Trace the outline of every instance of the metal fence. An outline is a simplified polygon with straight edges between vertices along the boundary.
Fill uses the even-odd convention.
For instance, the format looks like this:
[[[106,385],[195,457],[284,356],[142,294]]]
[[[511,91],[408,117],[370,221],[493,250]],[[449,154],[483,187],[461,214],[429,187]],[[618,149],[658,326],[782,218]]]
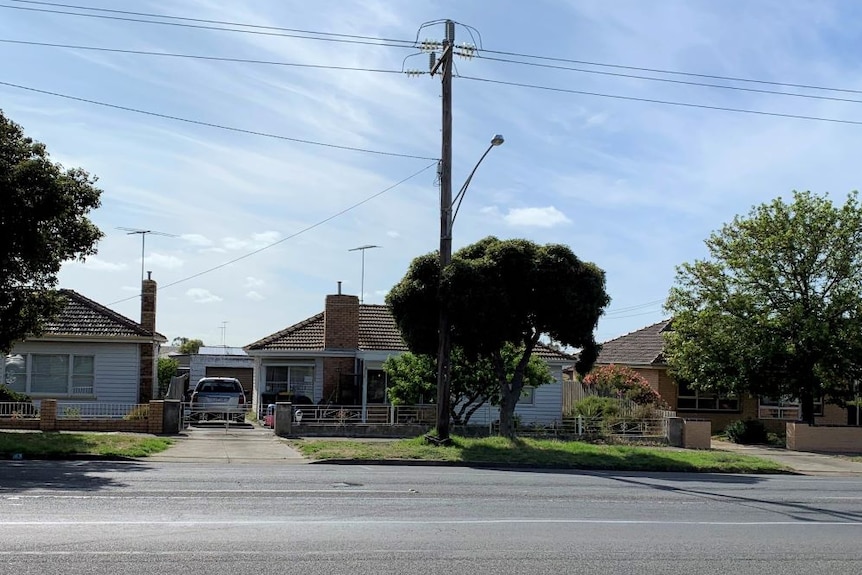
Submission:
[[[87,402],[75,402],[57,401],[57,420],[97,420],[106,419],[143,420],[149,417],[149,404],[125,403]]]
[[[183,427],[187,427],[195,423],[210,422],[219,422],[228,423],[233,422],[240,423],[245,421],[252,407],[250,403],[238,404],[239,403],[224,404],[202,403],[195,403],[183,402],[182,407]]]
[[[30,402],[0,402],[0,418],[23,419],[39,419],[39,410],[38,406]]]
[[[546,424],[538,424],[516,425],[516,434],[520,436],[573,438],[597,438],[632,439],[660,441],[665,441],[668,436],[668,417],[675,416],[674,412],[660,411],[653,417],[645,418],[615,417],[587,417],[581,416],[566,418]],[[495,422],[492,426],[492,432],[497,432],[499,428],[499,422]]]
[[[434,424],[436,416],[436,405],[416,405],[404,406],[382,405],[369,405],[364,408],[357,405],[295,405],[294,410],[294,423],[299,425],[312,423],[322,425],[346,425],[362,423],[384,425]]]

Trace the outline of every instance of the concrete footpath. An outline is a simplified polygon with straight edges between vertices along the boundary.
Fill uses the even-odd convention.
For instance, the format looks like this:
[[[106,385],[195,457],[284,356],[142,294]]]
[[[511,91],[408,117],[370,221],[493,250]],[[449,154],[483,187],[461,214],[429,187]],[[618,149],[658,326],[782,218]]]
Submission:
[[[754,456],[773,461],[792,469],[797,473],[808,475],[857,475],[862,476],[862,462],[856,461],[837,455],[794,451],[782,448],[759,445],[741,445],[730,442],[712,439],[711,445],[713,450],[721,450]]]
[[[273,434],[272,430],[248,426],[239,426],[233,425],[229,427],[194,427],[184,430],[181,435],[172,437],[174,445],[160,453],[147,457],[145,461],[160,462],[219,463],[306,463],[302,455]]]

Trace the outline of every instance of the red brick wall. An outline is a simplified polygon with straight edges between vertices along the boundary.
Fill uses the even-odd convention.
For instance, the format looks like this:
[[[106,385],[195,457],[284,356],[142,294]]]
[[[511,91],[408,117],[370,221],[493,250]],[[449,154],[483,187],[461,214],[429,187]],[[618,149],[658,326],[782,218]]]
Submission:
[[[324,358],[323,363],[323,399],[327,402],[331,401],[336,402],[336,392],[340,381],[342,388],[353,387],[354,378],[348,377],[354,374],[355,368],[355,362],[354,358]],[[356,397],[353,402],[357,404],[361,403],[361,397]]]
[[[328,295],[326,298],[324,318],[324,349],[357,350],[359,342],[359,300],[357,296],[343,295]]]
[[[140,344],[140,372],[138,402],[146,403],[153,399],[153,390],[155,378],[156,343]],[[151,332],[156,332],[156,305],[157,283],[150,279],[144,279],[142,283],[141,312],[141,324],[143,328]]]

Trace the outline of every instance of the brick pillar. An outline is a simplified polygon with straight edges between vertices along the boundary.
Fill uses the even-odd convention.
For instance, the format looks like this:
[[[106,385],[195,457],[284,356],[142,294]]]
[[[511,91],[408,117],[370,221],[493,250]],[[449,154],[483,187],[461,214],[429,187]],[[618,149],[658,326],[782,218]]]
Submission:
[[[57,401],[54,399],[43,399],[40,403],[40,431],[55,431],[57,428]]]
[[[152,399],[156,370],[156,342],[140,344],[140,356],[139,403],[147,403]],[[157,283],[149,277],[151,272],[148,272],[148,278],[142,281],[141,302],[141,326],[147,331],[154,334],[156,330],[156,303]]]
[[[151,434],[161,434],[163,431],[163,419],[164,401],[158,400],[149,401],[148,424],[148,432]]]

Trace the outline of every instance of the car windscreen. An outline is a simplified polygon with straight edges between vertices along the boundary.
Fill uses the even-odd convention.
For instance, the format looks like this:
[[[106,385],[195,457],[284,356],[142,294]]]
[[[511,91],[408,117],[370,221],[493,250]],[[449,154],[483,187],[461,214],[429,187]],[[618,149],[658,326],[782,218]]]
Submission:
[[[237,393],[241,391],[239,385],[233,382],[203,382],[198,387],[196,391],[198,392],[213,393]]]

